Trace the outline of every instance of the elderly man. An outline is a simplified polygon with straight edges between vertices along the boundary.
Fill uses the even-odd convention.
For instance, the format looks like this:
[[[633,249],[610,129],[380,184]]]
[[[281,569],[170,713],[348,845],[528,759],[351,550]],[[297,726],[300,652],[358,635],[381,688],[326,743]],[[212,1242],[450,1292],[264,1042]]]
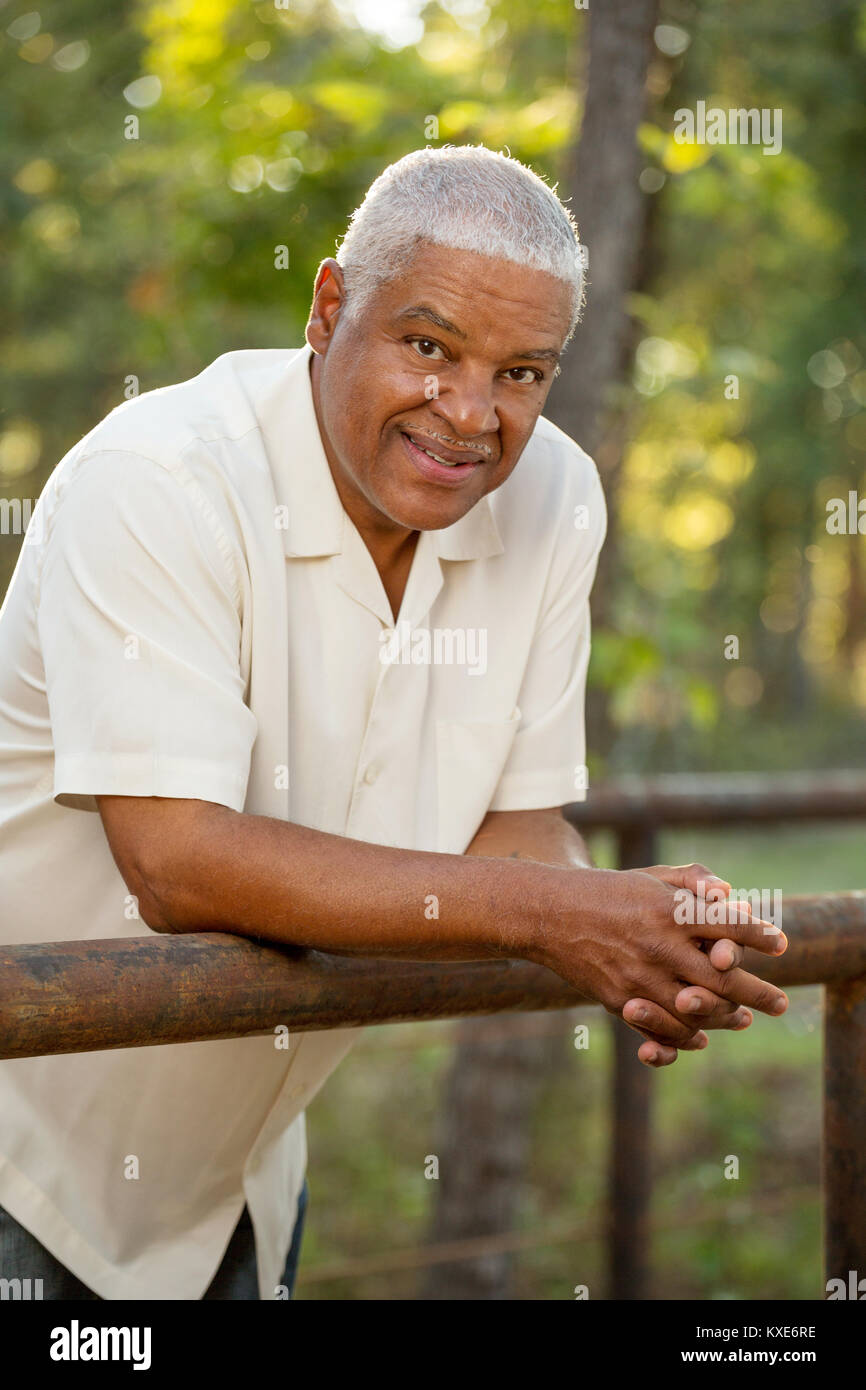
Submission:
[[[584,793],[583,695],[589,648],[589,595],[605,524],[603,496],[592,460],[540,414],[582,302],[582,268],[574,223],[551,189],[516,160],[475,147],[418,150],[387,169],[371,187],[337,253],[318,270],[304,348],[227,353],[191,381],[145,395],[110,413],[57,467],[42,496],[0,620],[0,805],[3,933],[12,942],[223,930],[335,953],[442,961],[514,956],[545,964],[637,1028],[642,1061],[661,1066],[708,1041],[702,1027],[747,1027],[751,1008],[781,1014],[785,995],[740,968],[744,943],[774,954],[786,943],[739,909],[723,925],[681,926],[674,908],[712,876],[701,867],[598,871],[559,808]],[[304,1109],[357,1035],[340,1030],[292,1038],[288,1050],[266,1037],[22,1060],[0,1066],[0,1275],[43,1277],[46,1298],[276,1298],[290,1295],[305,1191]]]

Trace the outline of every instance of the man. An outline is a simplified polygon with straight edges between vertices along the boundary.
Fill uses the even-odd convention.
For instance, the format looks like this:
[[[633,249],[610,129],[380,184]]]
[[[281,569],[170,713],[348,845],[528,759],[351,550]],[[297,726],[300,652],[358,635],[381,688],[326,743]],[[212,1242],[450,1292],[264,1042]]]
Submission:
[[[584,761],[583,694],[589,647],[589,595],[606,518],[598,476],[587,455],[540,415],[584,291],[575,225],[551,189],[516,161],[477,147],[415,151],[373,183],[336,256],[321,263],[303,349],[227,353],[190,382],[146,395],[117,409],[66,456],[46,486],[0,619],[0,823],[3,837],[2,924],[9,941],[222,930],[339,953],[446,960],[515,956],[547,964],[639,1030],[641,1059],[658,1066],[707,1043],[703,1027],[747,1027],[751,1008],[783,1012],[784,994],[739,968],[744,943],[773,954],[786,944],[740,910],[702,946],[674,918],[677,891],[697,893],[705,868],[597,871],[559,809],[577,796]],[[45,1275],[54,1297],[167,1298],[286,1296],[304,1178],[304,1107],[356,1038],[351,1029],[295,1037],[287,1053],[268,1037],[14,1061],[0,1067],[0,1199],[18,1274]]]

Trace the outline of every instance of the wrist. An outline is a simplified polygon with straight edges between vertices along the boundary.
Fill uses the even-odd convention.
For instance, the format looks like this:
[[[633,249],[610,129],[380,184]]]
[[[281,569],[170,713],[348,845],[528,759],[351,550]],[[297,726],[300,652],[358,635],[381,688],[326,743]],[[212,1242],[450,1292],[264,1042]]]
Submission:
[[[565,940],[573,947],[581,934],[581,926],[588,928],[594,920],[609,915],[609,895],[614,887],[618,872],[590,867],[565,867],[537,866],[540,871],[527,888],[520,954],[524,958],[555,969]]]

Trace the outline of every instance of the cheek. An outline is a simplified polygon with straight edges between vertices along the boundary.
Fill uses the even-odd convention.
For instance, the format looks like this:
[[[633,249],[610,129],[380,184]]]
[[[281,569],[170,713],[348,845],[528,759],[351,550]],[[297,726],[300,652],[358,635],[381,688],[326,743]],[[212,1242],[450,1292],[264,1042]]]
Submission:
[[[488,475],[487,484],[484,488],[482,495],[485,495],[499,488],[508,478],[518,464],[513,460],[513,456],[509,456],[510,460],[508,463],[500,463],[499,467],[492,473]]]
[[[500,424],[499,433],[503,454],[508,460],[518,458],[525,448],[531,437],[540,413],[534,407],[521,410],[498,410]]]
[[[425,390],[427,375],[422,364],[420,369],[407,368],[404,362],[399,365],[380,360],[357,366],[338,383],[336,400],[340,403],[331,413],[336,417],[335,426],[345,438],[372,441],[386,431],[390,425],[411,412],[418,412],[430,400]],[[339,370],[339,364],[335,364],[335,376]]]

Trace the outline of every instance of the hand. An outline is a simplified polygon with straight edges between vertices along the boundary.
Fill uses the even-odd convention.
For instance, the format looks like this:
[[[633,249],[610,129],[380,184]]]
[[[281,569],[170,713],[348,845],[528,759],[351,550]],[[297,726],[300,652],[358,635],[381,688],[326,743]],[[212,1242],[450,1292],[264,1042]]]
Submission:
[[[638,1050],[638,1058],[648,1066],[657,1067],[668,1065],[677,1059],[678,1049],[669,1042],[664,1030],[663,1011],[645,999],[632,999],[624,1006],[622,1019],[648,1040]],[[720,998],[702,987],[685,986],[676,997],[676,1008],[680,1013],[710,1016],[709,1026],[741,1031],[751,1026],[752,1014],[748,1009]],[[700,864],[679,867],[656,866],[642,870],[678,888],[689,890],[706,903],[721,903],[730,896],[731,885]],[[724,938],[714,941],[703,939],[697,943],[706,952],[712,965],[722,973],[742,963],[744,948],[732,940]],[[700,1050],[708,1044],[707,1035],[698,1029],[690,1041],[678,1044],[679,1050]],[[729,906],[728,915],[741,920],[751,916],[751,907],[748,903],[738,902]],[[781,935],[771,924],[761,923],[765,936]],[[776,949],[780,955],[787,947],[785,940]],[[656,1030],[646,1027],[647,1023],[656,1023]]]
[[[597,892],[582,900],[579,914],[567,911],[554,913],[554,921],[538,944],[536,957],[618,1014],[647,1040],[637,1055],[649,1065],[666,1065],[676,1059],[677,1050],[700,1050],[708,1044],[707,1034],[695,1028],[696,1014],[706,1027],[745,1028],[753,1021],[748,1005],[770,1014],[784,1013],[788,1001],[780,989],[740,969],[744,944],[771,955],[782,954],[788,942],[773,925],[752,918],[748,903],[730,903],[725,910],[698,912],[708,903],[722,904],[731,887],[700,864],[680,867],[658,866],[638,871],[590,871]]]

